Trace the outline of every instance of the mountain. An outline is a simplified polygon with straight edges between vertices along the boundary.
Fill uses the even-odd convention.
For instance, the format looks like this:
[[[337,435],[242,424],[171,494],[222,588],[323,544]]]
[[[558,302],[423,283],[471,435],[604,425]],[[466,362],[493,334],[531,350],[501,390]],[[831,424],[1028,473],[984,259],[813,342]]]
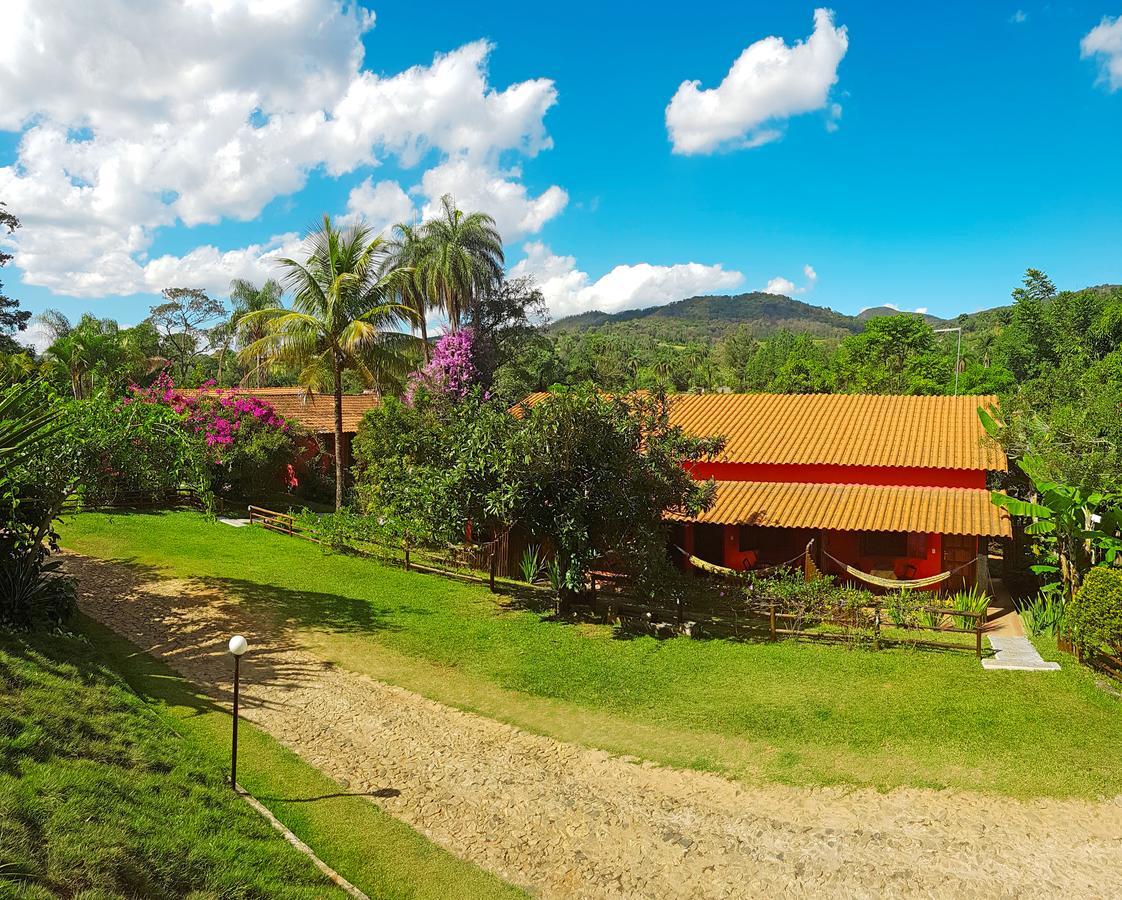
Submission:
[[[871,319],[879,317],[899,315],[901,311],[890,306],[882,306],[863,309],[855,318],[861,322],[865,322]],[[926,313],[918,314],[922,316],[924,320],[934,328],[945,327],[950,321]]]
[[[737,325],[748,325],[759,338],[783,329],[825,338],[839,338],[863,330],[863,320],[784,296],[760,292],[732,296],[697,296],[660,306],[611,314],[598,311],[590,311],[558,320],[548,327],[552,333],[571,333],[593,330],[611,331],[621,327],[632,333],[645,332],[664,340],[682,341],[711,339]]]

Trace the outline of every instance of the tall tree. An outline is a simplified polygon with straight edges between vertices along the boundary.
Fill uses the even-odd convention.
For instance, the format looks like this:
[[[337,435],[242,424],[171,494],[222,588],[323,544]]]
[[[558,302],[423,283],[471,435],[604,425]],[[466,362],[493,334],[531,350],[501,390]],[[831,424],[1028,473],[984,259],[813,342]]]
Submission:
[[[210,297],[204,290],[191,288],[165,288],[162,293],[166,301],[151,308],[150,319],[163,339],[165,353],[177,369],[177,381],[184,382],[192,364],[209,344],[208,330],[224,318],[225,310],[220,302]]]
[[[3,295],[3,285],[0,281],[0,351],[7,353],[14,353],[23,349],[10,337],[14,332],[25,330],[32,313],[19,309],[19,301]],[[9,235],[21,226],[18,218],[4,208],[5,204],[0,201],[0,229],[6,229]],[[0,251],[0,269],[12,259],[12,254]]]
[[[379,388],[387,376],[402,376],[410,367],[410,352],[415,346],[415,337],[392,329],[397,323],[415,323],[415,311],[399,302],[401,272],[385,267],[386,244],[365,225],[355,225],[340,231],[326,215],[320,228],[306,236],[306,259],[280,259],[284,286],[293,294],[293,308],[274,307],[247,314],[242,320],[248,328],[259,320],[265,323],[265,335],[240,351],[245,362],[260,356],[278,363],[299,366],[298,382],[309,389],[321,389],[329,382],[334,396],[334,449],[336,480],[336,510],[342,509],[345,471],[342,419],[343,373],[350,369],[368,385]]]
[[[425,363],[429,361],[431,354],[427,332],[427,315],[431,306],[425,287],[424,270],[430,244],[425,238],[422,229],[402,223],[394,227],[391,239],[387,246],[386,265],[401,272],[398,282],[398,301],[414,311],[416,326],[420,332]]]
[[[230,286],[230,298],[232,309],[229,325],[239,348],[251,345],[265,337],[268,318],[255,316],[250,314],[280,308],[283,289],[277,281],[269,279],[260,288],[245,279],[233,279]],[[262,387],[264,362],[259,354],[253,361],[253,368],[247,373],[243,383],[253,377],[257,387]]]
[[[421,230],[427,248],[421,272],[423,283],[430,297],[447,315],[453,330],[458,330],[463,319],[469,315],[477,298],[501,279],[504,262],[502,241],[492,217],[480,212],[466,213],[458,209],[451,194],[441,197],[441,211],[435,218],[424,223]]]

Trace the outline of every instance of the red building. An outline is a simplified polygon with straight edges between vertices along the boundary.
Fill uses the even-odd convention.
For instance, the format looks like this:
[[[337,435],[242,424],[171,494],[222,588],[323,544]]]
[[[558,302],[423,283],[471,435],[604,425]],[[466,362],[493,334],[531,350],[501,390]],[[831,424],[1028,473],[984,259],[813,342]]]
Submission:
[[[988,539],[1011,535],[1009,516],[991,503],[986,474],[1008,468],[1002,449],[986,437],[976,410],[997,403],[994,397],[927,397],[855,395],[750,395],[710,394],[673,397],[670,420],[694,435],[723,435],[727,442],[720,460],[691,466],[691,475],[718,481],[717,501],[705,514],[677,526],[684,550],[700,558],[730,568],[742,569],[778,564],[799,556],[811,541],[815,564],[824,572],[846,576],[843,564],[884,579],[915,580],[955,571],[940,587],[957,587],[984,579]]]
[[[996,404],[995,397],[715,394],[670,396],[670,421],[696,437],[724,436],[726,443],[720,459],[689,466],[693,477],[717,480],[717,500],[707,512],[691,520],[675,516],[673,542],[695,558],[726,568],[743,570],[801,561],[809,543],[815,564],[826,573],[853,579],[846,565],[881,580],[911,581],[954,572],[935,587],[952,589],[985,580],[989,538],[1011,536],[1010,517],[991,503],[986,474],[1008,468],[1003,451],[986,436],[976,410]],[[526,401],[533,404],[546,395],[533,395]]]

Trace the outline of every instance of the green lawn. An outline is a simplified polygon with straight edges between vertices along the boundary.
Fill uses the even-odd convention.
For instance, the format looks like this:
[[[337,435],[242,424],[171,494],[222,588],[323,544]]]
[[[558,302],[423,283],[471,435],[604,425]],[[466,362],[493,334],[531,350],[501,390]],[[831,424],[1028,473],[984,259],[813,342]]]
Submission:
[[[1095,686],[1095,677],[1066,658],[1060,673],[984,672],[972,654],[898,649],[873,651],[789,642],[757,644],[691,640],[614,639],[609,628],[548,622],[532,612],[499,608],[483,587],[383,566],[369,560],[327,555],[312,545],[254,528],[233,529],[187,512],[159,515],[81,514],[61,529],[65,547],[170,575],[196,577],[282,622],[336,663],[535,731],[668,763],[722,771],[749,782],[776,780],[788,783],[950,787],[1026,796],[1114,796],[1122,791],[1122,767],[1116,750],[1122,729],[1122,702]]]
[[[65,897],[346,898],[225,784],[231,719],[169,670],[96,623],[82,619],[74,636],[0,636],[0,895],[28,898]],[[521,895],[486,873],[445,853],[362,797],[352,795],[246,722],[240,732],[239,781],[327,862],[374,898],[512,897]]]

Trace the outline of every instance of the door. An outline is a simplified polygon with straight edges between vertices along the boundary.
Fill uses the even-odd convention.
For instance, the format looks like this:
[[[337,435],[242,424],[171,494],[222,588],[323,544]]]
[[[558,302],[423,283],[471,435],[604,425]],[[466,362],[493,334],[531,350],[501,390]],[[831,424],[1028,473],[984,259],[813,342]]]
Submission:
[[[942,571],[957,570],[946,582],[946,590],[957,590],[975,583],[976,565],[967,565],[975,562],[978,552],[978,537],[971,535],[942,535]]]
[[[694,525],[694,547],[693,554],[699,558],[718,565],[724,565],[724,526],[704,523],[699,523]]]

